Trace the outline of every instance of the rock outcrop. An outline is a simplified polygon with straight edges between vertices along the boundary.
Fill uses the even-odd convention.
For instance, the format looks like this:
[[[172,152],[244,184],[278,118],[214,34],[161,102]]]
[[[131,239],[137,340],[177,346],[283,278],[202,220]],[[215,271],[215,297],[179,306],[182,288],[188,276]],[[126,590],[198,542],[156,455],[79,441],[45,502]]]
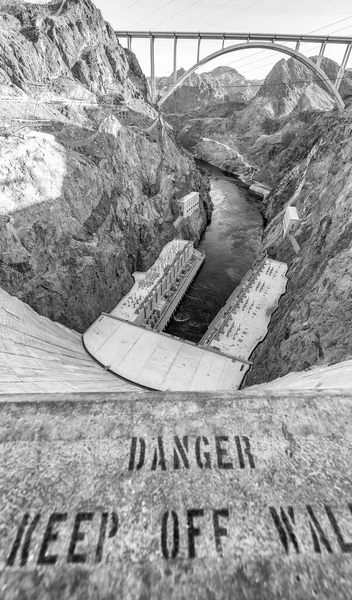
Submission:
[[[318,79],[309,69],[295,59],[289,58],[288,60],[282,59],[276,63],[266,78],[258,93],[253,106],[260,109],[271,117],[279,118],[289,115],[294,109],[301,110],[331,110],[334,105],[334,101],[329,95],[326,90],[322,88]]]
[[[6,1],[0,3],[0,93],[9,92],[13,95],[33,94],[33,87],[41,86],[41,99],[44,92],[60,95],[60,82],[69,78],[74,86],[82,86],[95,94],[114,93],[117,98],[131,99],[143,97],[143,75],[139,73],[139,81],[137,86],[128,75],[130,71],[135,72],[131,58],[120,45],[111,26],[105,22],[100,12],[90,0],[59,2],[53,2],[43,5],[29,4],[20,0]]]
[[[200,177],[192,159],[180,151],[166,125],[156,118],[156,112],[146,100],[146,82],[135,57],[120,46],[113,31],[90,0],[68,1],[41,6],[7,2],[0,13],[0,93],[3,121],[0,131],[0,286],[29,304],[41,314],[79,331],[85,330],[101,312],[111,310],[132,284],[131,272],[148,268],[166,243],[174,236],[173,222],[177,214],[177,199],[192,190],[199,190],[202,202],[199,216],[183,233],[196,241],[206,225],[211,206],[206,179]],[[14,100],[6,104],[9,93]]]
[[[230,67],[223,67],[219,66],[210,72],[200,74],[196,73],[192,74],[181,87],[176,90],[163,106],[164,113],[179,113],[183,114],[191,110],[198,109],[203,109],[210,104],[234,101],[238,102],[245,103],[254,96],[259,89],[262,82],[257,80],[248,80],[241,75],[237,70]],[[157,83],[159,93],[161,96],[174,84],[174,77],[166,77],[158,78]],[[184,69],[177,70],[177,79],[185,73]]]
[[[262,81],[257,79],[249,80],[242,75],[235,69],[229,66],[218,66],[209,73],[214,80],[218,82],[224,91],[225,95],[225,99],[231,101],[244,102],[248,101],[254,97],[260,88]]]

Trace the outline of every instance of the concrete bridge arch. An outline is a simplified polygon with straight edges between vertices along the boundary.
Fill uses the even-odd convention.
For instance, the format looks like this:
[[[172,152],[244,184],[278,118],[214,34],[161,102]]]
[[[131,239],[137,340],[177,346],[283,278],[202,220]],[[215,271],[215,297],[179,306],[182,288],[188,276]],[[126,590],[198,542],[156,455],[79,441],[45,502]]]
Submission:
[[[342,111],[345,107],[344,103],[337,89],[321,68],[308,58],[296,50],[283,45],[272,42],[261,41],[257,42],[248,41],[247,42],[225,47],[207,56],[199,61],[180,77],[161,99],[158,104],[160,109],[165,102],[174,92],[178,88],[183,84],[186,79],[200,67],[214,59],[223,55],[240,50],[256,48],[274,50],[296,59],[312,71],[324,84],[327,89],[334,98],[338,109]]]

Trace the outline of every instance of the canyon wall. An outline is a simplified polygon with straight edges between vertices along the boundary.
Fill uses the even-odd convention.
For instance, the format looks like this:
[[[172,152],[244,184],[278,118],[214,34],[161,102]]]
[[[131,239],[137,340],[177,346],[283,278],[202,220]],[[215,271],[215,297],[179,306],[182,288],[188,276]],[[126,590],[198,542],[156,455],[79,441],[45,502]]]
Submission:
[[[105,22],[100,12],[90,0],[68,0],[64,3],[55,1],[42,5],[31,4],[20,0],[0,0],[0,92],[8,94],[15,98],[35,95],[35,89],[40,92],[40,100],[63,96],[70,94],[70,87],[75,91],[79,90],[86,99],[94,100],[94,95],[108,93],[126,101],[133,99],[146,99],[146,80],[142,73],[136,68],[130,54],[121,47],[111,26]]]
[[[245,108],[226,103],[210,106],[201,111],[193,111],[184,116],[168,117],[178,132],[178,139],[197,156],[228,171],[254,178],[269,185],[273,191],[261,205],[267,224],[262,243],[262,251],[272,257],[288,263],[288,286],[270,323],[267,337],[252,354],[253,366],[247,378],[246,385],[269,381],[293,371],[302,371],[318,365],[329,365],[352,358],[352,141],[351,72],[347,70],[341,91],[346,103],[346,110],[342,114],[333,108],[333,103],[321,84],[315,81],[314,74],[293,60],[279,60],[270,73],[256,96]],[[296,255],[289,240],[283,240],[283,214],[288,203],[296,206],[302,222],[296,236],[301,251]],[[339,66],[325,57],[321,65],[333,81]]]
[[[177,146],[173,136],[146,99],[146,82],[135,57],[120,46],[114,33],[90,0],[67,0],[60,13],[61,3],[42,6],[39,13],[35,6],[8,2],[0,14],[0,168],[0,284],[5,290],[23,300],[41,314],[79,331],[84,331],[102,311],[110,311],[133,283],[131,272],[148,268],[175,232],[173,222],[177,216],[177,199],[194,189],[200,192],[201,208],[198,216],[183,231],[185,236],[196,241],[205,227],[211,211],[207,180],[199,175],[191,158]]]
[[[184,115],[171,115],[167,117],[174,127],[181,144],[199,158],[208,161],[222,169],[247,176],[254,174],[256,179],[270,186],[275,182],[275,176],[271,168],[272,161],[284,150],[290,146],[292,140],[305,130],[310,113],[321,113],[334,108],[334,102],[327,92],[324,86],[308,68],[291,58],[279,60],[271,70],[254,98],[244,106],[233,100],[219,102],[198,110],[190,111]],[[352,87],[352,72],[347,70],[340,91],[347,104],[350,102]],[[335,80],[338,69],[338,64],[327,58],[323,58],[321,66],[331,79]]]
[[[271,380],[292,371],[301,371],[316,365],[330,365],[352,357],[352,144],[352,112],[348,109],[343,113],[334,112],[311,116],[311,123],[276,160],[275,170],[277,183],[264,204],[268,224],[264,236],[262,248],[272,257],[288,263],[288,282],[286,294],[281,298],[278,309],[273,316],[266,339],[258,347],[250,359],[255,362],[246,383],[251,384]],[[296,207],[302,222],[296,236],[301,251],[296,255],[288,239],[283,240],[282,213],[289,202]]]

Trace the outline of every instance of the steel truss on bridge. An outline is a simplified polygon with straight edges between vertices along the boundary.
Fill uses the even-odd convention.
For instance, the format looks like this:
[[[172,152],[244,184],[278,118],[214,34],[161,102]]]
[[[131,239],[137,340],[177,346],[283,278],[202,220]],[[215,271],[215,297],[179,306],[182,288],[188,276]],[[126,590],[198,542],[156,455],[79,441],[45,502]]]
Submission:
[[[132,39],[150,39],[151,94],[151,98],[155,103],[157,92],[155,66],[155,39],[174,39],[173,58],[173,86],[158,102],[160,108],[170,95],[197,69],[213,59],[228,53],[249,48],[260,48],[274,50],[288,55],[296,59],[310,69],[325,85],[334,98],[339,111],[344,109],[344,103],[340,95],[339,90],[352,49],[352,37],[309,35],[282,34],[242,33],[216,32],[168,32],[134,31],[115,31],[117,37],[127,39],[127,47],[132,50]],[[177,79],[177,46],[178,40],[186,40],[198,39],[196,62],[183,76]],[[338,44],[346,46],[344,55],[334,82],[332,82],[321,68],[321,62],[328,44]],[[300,52],[300,43],[320,43],[320,49],[316,64]],[[201,59],[200,54],[202,40],[222,40],[221,49]],[[225,46],[225,41],[239,41],[238,45]],[[279,43],[286,42],[295,43],[294,49]]]

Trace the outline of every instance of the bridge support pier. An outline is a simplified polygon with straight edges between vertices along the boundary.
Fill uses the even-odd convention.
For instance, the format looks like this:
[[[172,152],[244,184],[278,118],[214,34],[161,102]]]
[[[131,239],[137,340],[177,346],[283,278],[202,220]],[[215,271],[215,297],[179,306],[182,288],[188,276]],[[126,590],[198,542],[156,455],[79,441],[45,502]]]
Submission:
[[[316,65],[317,65],[318,68],[320,68],[323,56],[324,56],[324,54],[327,42],[326,41],[322,43],[320,49],[319,54]]]
[[[198,39],[197,52],[197,64],[200,60],[200,49],[201,41],[201,37],[202,36],[198,35]]]
[[[151,99],[152,103],[156,102],[156,87],[155,66],[155,46],[154,48],[155,43],[154,36],[150,34],[150,55],[151,77]]]
[[[173,61],[173,80],[175,84],[177,80],[177,37],[175,34],[174,38],[174,42]]]
[[[340,85],[343,78],[348,61],[352,50],[352,43],[350,43],[346,48],[344,56],[339,70],[336,78],[335,85],[336,89],[339,90]]]
[[[223,32],[212,33],[202,32],[184,32],[180,31],[166,32],[144,31],[139,32],[129,31],[116,31],[118,37],[127,38],[128,49],[131,49],[132,38],[149,38],[150,42],[151,83],[150,88],[151,101],[156,104],[157,98],[157,92],[155,70],[155,54],[154,45],[155,39],[174,39],[173,66],[173,86],[159,102],[159,108],[174,91],[199,67],[213,59],[230,52],[252,48],[258,48],[274,50],[280,52],[298,60],[312,71],[325,86],[333,97],[339,110],[343,110],[345,105],[338,91],[344,76],[352,50],[352,36],[346,37],[341,36],[301,35],[261,33],[253,34],[249,33]],[[185,39],[197,40],[197,62],[180,79],[176,81],[177,65],[177,41]],[[335,83],[331,81],[326,73],[320,68],[327,44],[343,44],[346,48],[343,59],[338,71]],[[201,39],[212,40],[222,40],[222,49],[204,58],[200,58]],[[316,63],[300,52],[300,45],[308,43],[320,43],[319,55]],[[295,49],[279,44],[281,42],[295,43]],[[238,41],[235,45],[225,46],[225,41]]]

